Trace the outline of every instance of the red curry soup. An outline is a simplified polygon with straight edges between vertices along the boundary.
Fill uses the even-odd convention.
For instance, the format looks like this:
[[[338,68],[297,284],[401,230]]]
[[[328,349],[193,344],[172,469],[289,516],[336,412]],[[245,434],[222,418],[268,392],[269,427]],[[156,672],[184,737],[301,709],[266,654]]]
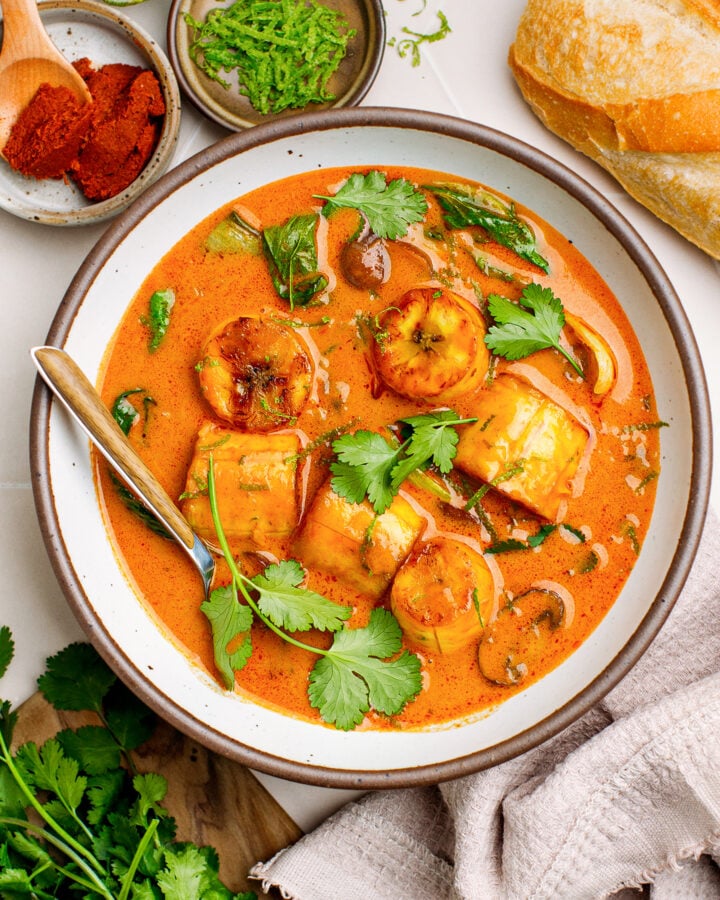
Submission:
[[[212,595],[205,602],[199,577],[182,550],[161,531],[97,457],[97,478],[112,539],[138,594],[197,665],[214,674],[222,686],[286,713],[337,728],[409,729],[439,725],[490,709],[553,669],[585,641],[616,600],[641,549],[654,502],[661,425],[643,352],[616,297],[576,247],[535,213],[484,186],[438,172],[412,168],[336,169],[316,170],[271,184],[235,200],[192,229],[152,270],[128,310],[107,353],[101,393],[133,444],[219,560]]]

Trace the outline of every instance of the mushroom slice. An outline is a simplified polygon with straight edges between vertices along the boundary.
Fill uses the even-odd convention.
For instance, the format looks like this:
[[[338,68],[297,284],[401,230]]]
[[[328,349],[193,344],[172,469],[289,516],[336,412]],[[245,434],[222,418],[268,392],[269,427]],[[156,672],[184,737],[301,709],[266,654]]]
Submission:
[[[478,658],[481,672],[485,678],[494,683],[504,686],[515,686],[537,672],[543,659],[547,654],[554,632],[564,624],[566,611],[564,602],[559,592],[546,588],[533,587],[515,598],[501,610],[494,622],[486,629],[479,647]]]
[[[399,623],[407,640],[421,648],[442,654],[452,653],[479,639],[494,610],[495,596],[494,579],[482,555],[464,542],[445,536],[437,536],[417,546],[395,576],[390,596],[391,608]]]

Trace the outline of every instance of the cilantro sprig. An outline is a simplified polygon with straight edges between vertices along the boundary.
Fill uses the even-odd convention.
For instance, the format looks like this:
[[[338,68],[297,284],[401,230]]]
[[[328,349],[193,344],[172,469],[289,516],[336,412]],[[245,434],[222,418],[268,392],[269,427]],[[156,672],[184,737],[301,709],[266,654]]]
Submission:
[[[565,320],[563,304],[550,288],[532,282],[524,288],[517,304],[502,295],[490,294],[487,299],[488,311],[496,323],[488,329],[485,339],[486,344],[493,352],[510,360],[521,359],[539,350],[553,348],[560,352],[568,361],[579,375],[584,378],[584,374],[576,359],[558,342]]]
[[[440,410],[430,413],[406,418],[399,421],[411,429],[410,435],[400,445],[393,445],[379,433],[363,430],[343,436],[333,442],[332,447],[338,458],[331,465],[333,491],[353,503],[360,503],[367,497],[378,516],[389,507],[404,481],[413,473],[432,463],[445,475],[451,470],[459,437],[454,426],[477,421],[473,418],[461,418],[452,410]]]
[[[213,459],[209,460],[208,483],[209,501],[218,542],[230,570],[232,581],[228,587],[214,591],[203,608],[207,615],[209,605],[216,614],[210,617],[218,666],[228,688],[232,687],[234,675],[249,658],[252,620],[256,617],[283,640],[320,657],[309,675],[308,694],[311,705],[318,710],[323,720],[342,730],[352,730],[371,708],[388,716],[398,714],[421,690],[420,659],[402,647],[402,632],[397,620],[388,610],[373,609],[367,627],[349,629],[343,627],[353,611],[301,586],[305,574],[297,561],[289,560],[267,566],[259,575],[249,578],[238,568],[227,540],[218,511]],[[334,633],[332,645],[326,650],[301,642],[288,631],[308,631],[310,627]],[[228,648],[239,642],[241,648],[232,654]]]
[[[89,644],[73,643],[49,659],[38,684],[46,699],[58,710],[91,711],[99,724],[64,730],[41,745],[27,741],[13,753],[10,749],[18,714],[7,701],[0,702],[0,897],[42,898],[79,896],[119,900],[147,898],[214,900],[250,900],[256,893],[233,894],[218,878],[219,862],[214,849],[176,841],[176,823],[162,805],[168,786],[164,776],[154,773],[137,774],[133,754],[151,735],[157,722],[153,714],[121,684]],[[5,674],[15,652],[11,632],[5,625],[0,628],[0,677]]]
[[[352,208],[360,210],[364,215],[373,233],[382,238],[396,239],[405,235],[409,225],[423,220],[428,208],[427,200],[422,192],[418,190],[406,179],[400,178],[387,182],[386,178],[380,171],[374,170],[364,175],[357,173],[352,174],[334,196],[312,195],[317,199],[328,201],[323,208],[323,216],[328,217],[339,208]]]

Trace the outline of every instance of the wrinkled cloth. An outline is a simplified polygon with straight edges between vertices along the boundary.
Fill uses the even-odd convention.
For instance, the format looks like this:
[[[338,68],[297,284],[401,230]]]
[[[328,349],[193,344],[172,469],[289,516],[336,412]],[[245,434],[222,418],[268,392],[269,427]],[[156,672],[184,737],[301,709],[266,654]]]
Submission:
[[[253,868],[252,876],[293,900],[538,900],[650,897],[654,900],[719,900],[720,888],[720,521],[711,513],[688,580],[667,621],[640,661],[603,700],[567,729],[528,753],[478,774],[436,786],[371,793],[346,806],[295,845]]]

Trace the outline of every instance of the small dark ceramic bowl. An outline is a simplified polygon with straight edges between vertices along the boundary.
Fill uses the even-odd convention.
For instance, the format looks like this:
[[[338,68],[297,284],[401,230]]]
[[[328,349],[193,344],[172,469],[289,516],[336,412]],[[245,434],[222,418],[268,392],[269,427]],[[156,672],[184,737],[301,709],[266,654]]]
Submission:
[[[263,114],[254,109],[246,97],[238,92],[236,74],[222,73],[231,86],[227,89],[203,73],[190,57],[189,49],[192,38],[192,28],[185,22],[185,14],[189,14],[198,21],[203,21],[210,10],[223,8],[214,0],[173,0],[168,19],[167,40],[170,59],[182,89],[193,104],[207,117],[233,131],[239,131],[248,127],[302,113],[357,105],[367,93],[379,70],[385,46],[385,17],[380,0],[324,0],[323,5],[341,12],[356,34],[348,46],[348,52],[327,86],[336,99],[323,104],[312,104],[304,109],[289,109],[277,114]]]

